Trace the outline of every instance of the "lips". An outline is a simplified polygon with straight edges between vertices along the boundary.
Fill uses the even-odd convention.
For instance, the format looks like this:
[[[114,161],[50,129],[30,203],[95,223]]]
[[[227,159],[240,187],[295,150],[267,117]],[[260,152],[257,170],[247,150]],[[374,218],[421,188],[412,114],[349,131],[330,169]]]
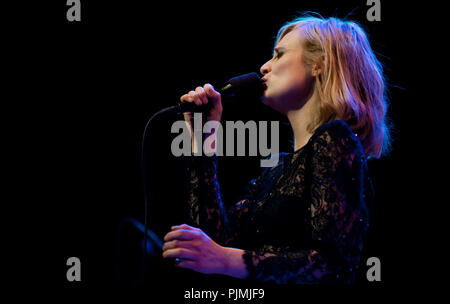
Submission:
[[[262,85],[264,88],[264,90],[267,89],[267,79],[262,78],[261,81],[262,79]]]

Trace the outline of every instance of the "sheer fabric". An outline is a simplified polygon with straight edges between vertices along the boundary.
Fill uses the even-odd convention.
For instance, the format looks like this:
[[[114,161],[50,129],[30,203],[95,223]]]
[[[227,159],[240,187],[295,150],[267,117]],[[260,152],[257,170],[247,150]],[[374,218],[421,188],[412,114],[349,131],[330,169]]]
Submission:
[[[363,243],[368,226],[369,212],[373,197],[373,190],[363,149],[359,140],[344,121],[338,120],[319,126],[304,147],[292,153],[281,153],[277,166],[263,169],[260,176],[250,182],[245,192],[237,202],[227,208],[222,199],[217,176],[217,157],[189,157],[188,162],[189,185],[188,200],[191,224],[200,228],[219,244],[244,249],[243,260],[249,273],[248,279],[261,282],[269,282],[281,284],[351,283],[360,258]]]

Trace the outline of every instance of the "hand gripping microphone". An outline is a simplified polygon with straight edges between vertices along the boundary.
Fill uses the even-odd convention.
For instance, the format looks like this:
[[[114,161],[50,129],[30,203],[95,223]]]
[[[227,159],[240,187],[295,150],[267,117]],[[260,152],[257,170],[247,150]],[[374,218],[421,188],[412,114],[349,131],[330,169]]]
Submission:
[[[251,73],[245,74],[231,78],[223,88],[219,90],[223,98],[231,95],[236,94],[247,92],[258,93],[262,93],[264,89],[263,83],[257,73],[253,72]],[[179,114],[186,112],[203,112],[207,111],[212,107],[212,103],[203,104],[199,106],[194,103],[184,102],[185,103],[180,103],[175,106],[171,107],[170,112],[174,113]]]
[[[142,169],[144,188],[144,199],[145,203],[143,253],[142,257],[143,259],[143,265],[142,269],[146,269],[147,257],[147,239],[150,235],[148,231],[148,208],[150,196],[148,185],[149,184],[147,170],[147,159],[148,151],[146,150],[147,144],[146,140],[151,123],[154,118],[163,114],[169,115],[176,114],[181,114],[185,112],[207,112],[212,106],[212,102],[198,106],[194,103],[185,102],[177,104],[177,105],[165,108],[152,115],[145,126],[142,141],[142,152],[141,156],[142,160]],[[260,78],[257,73],[250,73],[231,78],[223,88],[219,90],[223,99],[234,94],[244,93],[248,92],[249,93],[262,94],[264,90],[264,86]]]

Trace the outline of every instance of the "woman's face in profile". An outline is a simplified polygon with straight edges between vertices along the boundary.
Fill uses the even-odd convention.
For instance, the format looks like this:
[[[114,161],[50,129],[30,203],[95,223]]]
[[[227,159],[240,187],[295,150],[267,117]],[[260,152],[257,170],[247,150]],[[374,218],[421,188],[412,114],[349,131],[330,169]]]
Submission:
[[[277,44],[274,50],[274,56],[262,66],[260,71],[264,75],[263,79],[266,85],[266,89],[262,98],[262,102],[283,114],[287,114],[288,111],[301,108],[310,97],[313,91],[314,79],[311,73],[311,68],[304,63],[300,34],[298,30],[292,30],[283,37]]]

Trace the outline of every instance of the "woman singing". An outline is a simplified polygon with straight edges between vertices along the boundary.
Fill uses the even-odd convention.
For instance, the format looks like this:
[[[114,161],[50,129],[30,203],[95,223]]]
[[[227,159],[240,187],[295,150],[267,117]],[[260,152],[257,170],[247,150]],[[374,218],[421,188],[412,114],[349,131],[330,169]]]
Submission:
[[[176,258],[176,266],[207,274],[219,274],[261,282],[309,284],[314,283],[353,283],[367,229],[373,191],[366,161],[368,157],[378,158],[388,151],[389,133],[385,116],[387,107],[382,67],[373,52],[363,30],[355,23],[332,18],[326,19],[307,16],[293,20],[281,28],[276,39],[273,57],[261,67],[265,89],[261,102],[287,116],[294,134],[294,152],[281,154],[279,161],[275,166],[264,170],[259,178],[251,182],[245,195],[228,209],[222,201],[217,176],[217,156],[190,157],[190,183],[189,200],[191,223],[173,227],[164,237],[163,258]],[[220,121],[222,112],[221,96],[211,85],[207,84],[181,97],[181,102],[193,102],[197,104],[212,102],[213,106],[207,117],[208,121]],[[185,113],[185,120],[191,125],[192,113]]]

